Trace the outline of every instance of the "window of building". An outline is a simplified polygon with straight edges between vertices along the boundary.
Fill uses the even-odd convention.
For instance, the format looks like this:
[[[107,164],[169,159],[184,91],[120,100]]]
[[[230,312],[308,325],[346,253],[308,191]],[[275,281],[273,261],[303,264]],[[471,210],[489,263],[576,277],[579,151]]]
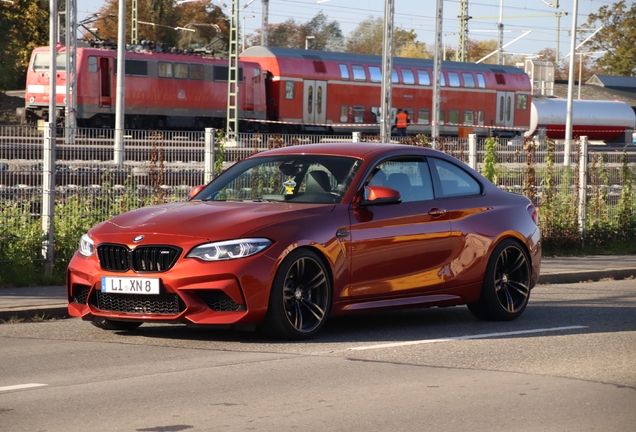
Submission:
[[[464,87],[467,88],[474,88],[475,86],[475,82],[474,77],[472,73],[462,73],[462,77],[464,82]]]
[[[354,65],[350,66],[352,67],[354,81],[365,81],[367,80],[366,75],[365,68],[361,65]]]
[[[370,81],[373,82],[381,82],[382,78],[382,75],[380,67],[374,66],[369,66],[368,69],[369,69],[369,73]]]
[[[286,81],[285,84],[285,98],[289,100],[294,99],[295,94],[295,90],[294,81]]]
[[[458,73],[456,72],[448,72],[448,76],[449,82],[450,87],[460,87],[461,85]]]
[[[418,109],[418,113],[417,120],[416,119],[417,124],[428,125],[430,124],[430,110],[428,109]]]
[[[403,67],[402,71],[403,83],[409,85],[413,85],[415,84],[415,80],[413,72],[411,69],[404,69]]]
[[[339,64],[340,72],[341,76],[341,80],[345,81],[349,81],[350,77],[348,68],[346,64]]]
[[[417,70],[418,80],[419,85],[422,86],[429,86],[431,85],[431,81],[430,76],[427,70]]]

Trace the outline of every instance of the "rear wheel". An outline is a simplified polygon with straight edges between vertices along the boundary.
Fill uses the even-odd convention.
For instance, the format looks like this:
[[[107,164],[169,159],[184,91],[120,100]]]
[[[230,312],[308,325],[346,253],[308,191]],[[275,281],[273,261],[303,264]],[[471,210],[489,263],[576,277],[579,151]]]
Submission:
[[[522,246],[514,240],[508,239],[501,242],[494,250],[488,263],[479,302],[468,305],[469,310],[479,319],[488,320],[507,321],[516,319],[522,314],[526,307],[530,296],[530,289],[531,267],[527,254]]]
[[[136,329],[142,325],[142,322],[120,321],[113,320],[102,318],[97,318],[91,323],[95,326],[101,329],[108,330],[132,330]]]
[[[298,250],[291,253],[283,262],[277,271],[271,291],[268,311],[262,328],[272,336],[285,339],[298,340],[310,338],[319,332],[325,324],[330,309],[332,288],[327,269],[317,254],[309,250]]]

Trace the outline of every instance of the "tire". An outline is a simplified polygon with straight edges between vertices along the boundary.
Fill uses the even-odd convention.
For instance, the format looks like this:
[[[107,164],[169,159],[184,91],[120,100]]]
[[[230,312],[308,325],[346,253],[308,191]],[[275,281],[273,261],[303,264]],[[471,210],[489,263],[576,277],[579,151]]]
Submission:
[[[305,249],[300,249],[291,253],[282,263],[276,273],[270,295],[268,311],[262,327],[266,334],[277,338],[291,340],[302,340],[315,336],[324,326],[331,307],[332,289],[328,271],[322,261],[316,253]]]
[[[470,312],[479,319],[497,321],[510,321],[519,317],[526,308],[530,294],[531,266],[525,249],[517,242],[511,239],[506,239],[495,248],[489,260],[486,271],[479,301],[468,305]]]
[[[134,330],[141,326],[143,323],[139,322],[123,321],[118,321],[102,318],[97,318],[91,323],[95,326],[101,329],[108,330]]]

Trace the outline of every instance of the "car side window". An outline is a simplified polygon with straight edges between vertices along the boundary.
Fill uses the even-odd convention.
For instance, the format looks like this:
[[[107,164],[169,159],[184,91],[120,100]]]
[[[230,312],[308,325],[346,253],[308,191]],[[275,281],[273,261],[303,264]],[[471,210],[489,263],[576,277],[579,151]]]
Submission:
[[[439,182],[435,192],[437,198],[455,197],[462,196],[477,195],[481,194],[482,188],[480,183],[465,170],[454,164],[438,158],[429,158],[432,160]]]
[[[407,158],[402,158],[384,161],[376,166],[366,183],[371,186],[375,185],[388,187],[397,190],[402,197],[402,202],[409,202],[433,199],[433,189],[429,167],[427,161],[422,158],[413,159]]]

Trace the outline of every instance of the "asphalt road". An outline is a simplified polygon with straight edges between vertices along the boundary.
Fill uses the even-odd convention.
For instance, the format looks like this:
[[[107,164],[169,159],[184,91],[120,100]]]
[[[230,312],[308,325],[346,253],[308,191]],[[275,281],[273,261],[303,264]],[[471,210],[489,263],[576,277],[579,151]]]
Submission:
[[[477,322],[465,307],[396,311],[333,319],[318,339],[300,343],[284,343],[264,339],[256,333],[205,330],[166,325],[145,325],[135,332],[106,332],[77,319],[0,325],[0,431],[210,431],[215,430],[402,431],[636,431],[636,283],[635,279],[558,285],[539,285],[533,292],[528,309],[519,320],[509,323]]]

